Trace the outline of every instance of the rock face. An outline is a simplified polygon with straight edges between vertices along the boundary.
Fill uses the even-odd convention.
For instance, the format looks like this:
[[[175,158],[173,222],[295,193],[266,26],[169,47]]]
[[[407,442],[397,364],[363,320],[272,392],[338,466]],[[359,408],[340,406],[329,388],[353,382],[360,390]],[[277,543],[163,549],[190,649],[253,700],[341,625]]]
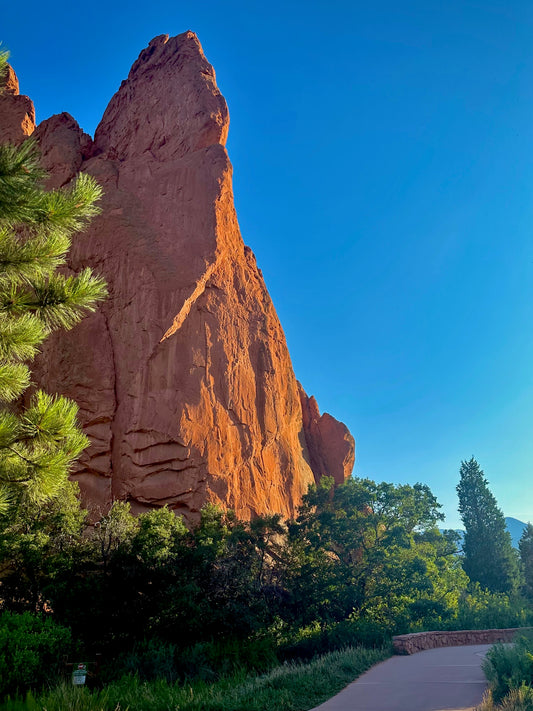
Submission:
[[[19,95],[19,85],[18,80],[12,68],[8,65],[5,77],[0,77],[2,88],[0,95],[0,137],[3,142],[18,143],[32,134],[35,128],[35,113],[32,101],[26,96]]]
[[[244,518],[268,512],[292,516],[309,484],[325,472],[341,481],[350,474],[354,459],[354,442],[346,427],[327,414],[320,417],[314,399],[309,400],[295,379],[284,335],[254,256],[242,241],[233,202],[232,170],[225,147],[229,118],[226,104],[216,85],[215,74],[193,32],[174,37],[158,36],[143,50],[108,107],[92,141],[67,113],[52,117],[34,130],[42,147],[44,167],[50,172],[50,186],[66,185],[79,170],[92,174],[103,186],[102,214],[76,239],[68,263],[75,273],[87,264],[106,277],[111,297],[70,333],[57,333],[46,343],[33,374],[40,385],[73,398],[80,406],[80,418],[92,444],[82,457],[72,477],[79,482],[86,505],[105,511],[114,499],[129,499],[135,512],[164,504],[193,521],[204,502],[222,503]],[[8,127],[7,138],[18,140],[34,131],[27,98],[13,93],[0,100],[14,99],[11,124],[19,120],[19,135]],[[23,110],[32,127],[21,127]]]
[[[340,484],[351,474],[355,461],[355,445],[354,440],[347,427],[327,413],[321,415],[315,398],[307,396],[300,383],[298,383],[302,408],[303,426],[309,454],[309,462],[317,481],[323,476],[333,476],[336,484]]]

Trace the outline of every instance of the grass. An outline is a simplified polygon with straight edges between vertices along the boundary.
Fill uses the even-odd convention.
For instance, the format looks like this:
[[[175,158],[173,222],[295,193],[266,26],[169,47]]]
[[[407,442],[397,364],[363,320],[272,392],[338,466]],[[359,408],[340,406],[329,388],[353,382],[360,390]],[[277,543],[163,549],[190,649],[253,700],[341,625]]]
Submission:
[[[504,697],[500,704],[495,704],[491,691],[486,695],[481,705],[476,708],[476,711],[533,711],[533,688],[524,686],[520,688],[511,690],[508,695]]]
[[[99,690],[73,687],[65,683],[36,697],[30,694],[23,700],[7,700],[0,707],[0,711],[90,711],[272,711],[308,711],[337,693],[372,666],[392,655],[390,648],[370,649],[362,647],[350,647],[343,650],[331,652],[306,663],[295,663],[285,664],[259,676],[236,675],[222,679],[212,684],[200,682],[189,685],[173,685],[161,680],[143,683],[134,677],[126,677]]]

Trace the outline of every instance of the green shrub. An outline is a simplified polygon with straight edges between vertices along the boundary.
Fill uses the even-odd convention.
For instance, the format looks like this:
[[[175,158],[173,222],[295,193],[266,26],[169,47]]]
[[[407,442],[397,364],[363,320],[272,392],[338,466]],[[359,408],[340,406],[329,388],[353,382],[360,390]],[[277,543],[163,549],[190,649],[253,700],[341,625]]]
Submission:
[[[229,639],[223,642],[208,642],[198,643],[180,653],[177,659],[177,663],[181,678],[193,678],[211,681],[220,677],[232,675],[240,672],[253,673],[265,672],[278,664],[274,639],[267,634],[246,640]]]
[[[382,647],[390,642],[391,634],[384,626],[377,622],[367,619],[359,618],[346,620],[323,627],[316,623],[300,629],[294,636],[290,636],[279,644],[278,656],[282,660],[308,660],[318,655],[345,648],[349,646],[363,646],[369,648]]]
[[[162,679],[170,683],[178,681],[193,680],[213,682],[221,677],[241,673],[259,673],[267,671],[278,664],[275,639],[271,636],[263,636],[243,641],[232,639],[222,642],[199,642],[188,648],[180,649],[175,645],[156,639],[145,640],[135,644],[131,650],[122,653],[103,663],[100,674],[100,681],[107,684],[124,676],[135,676],[142,681]]]
[[[71,635],[70,630],[57,624],[53,620],[26,613],[18,614],[5,612],[0,615],[0,697],[32,688],[38,688],[48,682],[56,681],[60,673],[64,656],[69,654],[71,647]]]
[[[149,639],[135,644],[131,650],[118,655],[110,661],[104,661],[100,675],[102,683],[118,679],[126,675],[136,676],[143,681],[161,678],[171,683],[177,680],[178,676],[176,666],[177,650],[175,646],[157,639]]]
[[[522,627],[531,625],[533,621],[533,611],[520,596],[509,596],[503,593],[492,593],[476,585],[471,592],[462,596],[459,601],[458,606],[457,616],[445,626],[449,629],[484,629]]]
[[[483,667],[486,676],[490,683],[494,699],[497,703],[512,690],[518,689],[525,684],[529,686],[533,683],[533,635],[524,635],[516,639],[515,644],[498,644],[492,647],[487,654]]]

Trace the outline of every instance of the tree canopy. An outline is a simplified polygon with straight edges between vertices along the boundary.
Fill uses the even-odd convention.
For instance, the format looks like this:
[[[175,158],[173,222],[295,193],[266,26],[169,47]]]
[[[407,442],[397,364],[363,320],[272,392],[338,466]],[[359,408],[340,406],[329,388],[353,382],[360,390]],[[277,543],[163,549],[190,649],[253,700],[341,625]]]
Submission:
[[[373,620],[390,628],[399,629],[418,619],[445,620],[450,613],[467,581],[455,555],[456,549],[437,529],[436,524],[442,518],[437,501],[427,486],[420,484],[412,486],[377,483],[369,479],[350,479],[336,488],[332,479],[326,477],[306,495],[298,519],[288,527],[294,558],[291,566],[292,586],[292,604],[300,613],[302,624],[321,618],[338,621],[351,615]]]

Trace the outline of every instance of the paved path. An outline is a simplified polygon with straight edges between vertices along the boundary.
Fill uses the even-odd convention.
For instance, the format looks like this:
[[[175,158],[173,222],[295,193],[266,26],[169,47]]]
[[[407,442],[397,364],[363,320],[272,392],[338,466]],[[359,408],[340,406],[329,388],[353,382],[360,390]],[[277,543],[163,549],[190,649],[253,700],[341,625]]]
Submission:
[[[375,666],[337,695],[312,711],[470,711],[481,702],[487,684],[480,665],[491,644],[433,649],[407,656],[395,656]]]

